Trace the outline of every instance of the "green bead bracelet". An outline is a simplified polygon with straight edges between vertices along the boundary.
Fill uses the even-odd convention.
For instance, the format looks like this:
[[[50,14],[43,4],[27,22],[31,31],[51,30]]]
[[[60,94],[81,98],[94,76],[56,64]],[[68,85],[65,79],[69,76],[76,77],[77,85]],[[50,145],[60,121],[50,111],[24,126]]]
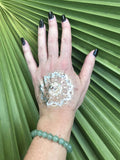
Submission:
[[[58,143],[64,147],[65,147],[68,152],[72,152],[72,146],[66,141],[62,138],[59,138],[59,137],[55,135],[55,136],[50,133],[44,132],[40,130],[33,130],[31,133],[32,138],[35,138],[33,137],[37,136],[45,138],[48,138],[46,139],[51,140]]]

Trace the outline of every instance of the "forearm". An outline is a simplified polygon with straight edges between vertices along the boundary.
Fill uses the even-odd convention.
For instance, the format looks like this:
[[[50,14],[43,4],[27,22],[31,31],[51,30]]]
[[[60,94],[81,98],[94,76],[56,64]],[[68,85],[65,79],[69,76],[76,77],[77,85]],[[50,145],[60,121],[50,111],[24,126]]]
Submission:
[[[57,143],[41,137],[36,136],[32,141],[32,142],[24,159],[25,160],[61,160],[65,160],[66,158],[67,151],[66,150],[63,146]],[[74,119],[74,115],[68,115],[64,114],[60,116],[60,113],[58,117],[57,113],[54,118],[54,115],[50,117],[44,117],[44,116],[39,119],[37,126],[37,130],[41,130],[51,134],[54,135],[58,136],[59,138],[63,138],[64,140],[69,141],[72,127]]]

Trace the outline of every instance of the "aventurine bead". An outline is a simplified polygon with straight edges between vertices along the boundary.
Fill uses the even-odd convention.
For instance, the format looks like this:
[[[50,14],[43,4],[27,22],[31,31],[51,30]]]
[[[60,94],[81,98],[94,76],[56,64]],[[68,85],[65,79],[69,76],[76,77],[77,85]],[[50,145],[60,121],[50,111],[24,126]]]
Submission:
[[[34,131],[32,131],[31,134],[32,138],[35,136]]]
[[[59,144],[63,145],[65,143],[64,139],[60,138],[59,140]]]
[[[72,146],[69,144],[67,147],[67,151],[70,152],[72,152]]]
[[[66,149],[68,145],[68,142],[65,141],[63,145]]]
[[[43,133],[40,129],[37,134],[38,136],[42,136]]]
[[[43,138],[47,138],[47,134],[48,136],[47,132],[43,132],[42,135]]]
[[[48,134],[48,138],[47,136],[48,140],[52,140],[53,138],[52,134]]]
[[[37,130],[34,130],[34,137],[37,136]]]
[[[58,142],[59,138],[57,136],[53,136],[53,140],[54,142]]]

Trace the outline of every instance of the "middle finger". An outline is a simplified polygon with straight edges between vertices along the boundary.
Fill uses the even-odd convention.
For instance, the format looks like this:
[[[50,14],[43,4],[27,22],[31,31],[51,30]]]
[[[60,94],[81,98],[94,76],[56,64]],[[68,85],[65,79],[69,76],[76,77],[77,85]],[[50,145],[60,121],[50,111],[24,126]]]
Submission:
[[[49,23],[48,40],[48,59],[54,59],[58,58],[58,29],[55,14],[54,16],[52,12],[49,12],[48,17],[49,15],[49,21],[48,19]]]

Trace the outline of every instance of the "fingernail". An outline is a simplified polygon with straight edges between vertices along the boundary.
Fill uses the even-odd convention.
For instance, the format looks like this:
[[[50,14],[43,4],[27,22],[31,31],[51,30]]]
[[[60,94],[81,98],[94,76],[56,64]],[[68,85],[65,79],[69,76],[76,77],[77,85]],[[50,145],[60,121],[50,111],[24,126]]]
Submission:
[[[94,50],[93,54],[96,58],[98,54],[98,49],[95,49],[95,52]]]
[[[54,17],[53,11],[52,13],[51,10],[48,14],[49,19],[53,19]]]
[[[42,28],[44,27],[44,21],[41,19],[39,22],[39,27]]]
[[[21,38],[22,45],[25,45],[25,41],[24,38]]]
[[[65,15],[62,15],[61,18],[62,22],[66,21],[66,19]]]

